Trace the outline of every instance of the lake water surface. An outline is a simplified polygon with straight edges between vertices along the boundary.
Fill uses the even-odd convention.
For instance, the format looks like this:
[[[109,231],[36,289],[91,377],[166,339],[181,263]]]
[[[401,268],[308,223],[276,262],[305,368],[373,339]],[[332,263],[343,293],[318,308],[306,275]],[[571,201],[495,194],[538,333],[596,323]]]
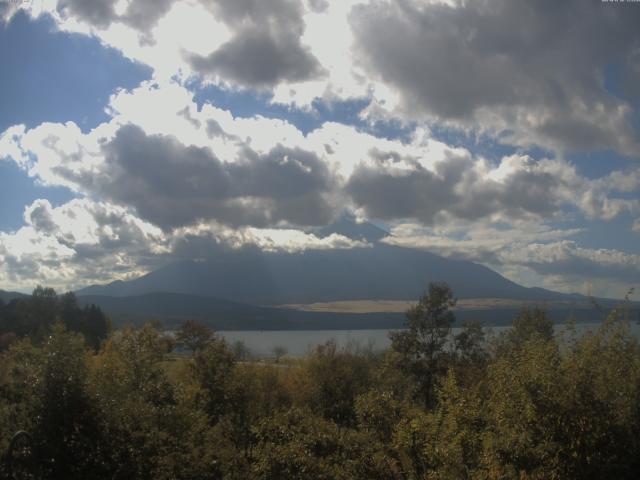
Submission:
[[[241,340],[254,356],[271,356],[275,347],[284,347],[289,356],[303,356],[316,346],[333,339],[341,346],[353,344],[363,347],[371,346],[372,350],[381,350],[386,348],[390,345],[389,334],[390,330],[382,329],[378,330],[311,330],[259,331],[222,331],[218,332],[231,344]],[[576,332],[580,334],[598,327],[597,323],[583,323],[576,325]],[[495,327],[486,327],[485,332],[488,336],[497,334],[512,327],[499,326]],[[640,336],[640,326],[636,323],[631,323],[631,330],[634,335]],[[564,329],[564,325],[556,325],[556,331],[560,332]],[[460,328],[453,328],[453,334],[459,333]]]

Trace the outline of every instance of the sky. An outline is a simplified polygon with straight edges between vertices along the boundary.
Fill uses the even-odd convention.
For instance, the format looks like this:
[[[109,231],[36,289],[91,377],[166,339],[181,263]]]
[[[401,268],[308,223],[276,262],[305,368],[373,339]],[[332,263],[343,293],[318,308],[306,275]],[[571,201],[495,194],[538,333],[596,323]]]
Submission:
[[[640,11],[639,2],[491,0],[474,1],[360,0],[0,0],[0,289],[28,291],[39,283],[63,290],[138,276],[180,258],[201,258],[221,245],[297,253],[309,249],[368,248],[362,243],[337,234],[322,238],[318,230],[346,214],[389,230],[384,242],[484,264],[518,283],[562,291],[620,298],[640,282]]]

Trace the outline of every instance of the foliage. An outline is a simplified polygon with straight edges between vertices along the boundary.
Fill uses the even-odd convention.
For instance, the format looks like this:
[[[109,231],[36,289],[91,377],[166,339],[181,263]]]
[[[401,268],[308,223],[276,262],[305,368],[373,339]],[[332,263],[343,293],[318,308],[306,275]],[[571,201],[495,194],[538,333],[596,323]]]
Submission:
[[[275,359],[276,363],[278,363],[281,359],[287,355],[288,351],[286,347],[279,345],[277,345],[272,348],[272,353]]]
[[[309,407],[319,415],[340,425],[352,427],[356,422],[355,400],[358,395],[365,392],[369,386],[371,371],[371,366],[365,357],[357,355],[347,349],[340,349],[335,341],[329,341],[323,345],[319,345],[303,363],[298,371],[297,382],[295,387],[298,403]]]
[[[32,302],[11,305],[12,325],[24,327],[0,352],[0,452],[6,452],[12,433],[27,429],[36,444],[38,478],[91,479],[395,479],[635,479],[640,468],[640,346],[627,320],[614,314],[597,328],[587,334],[557,334],[543,309],[527,310],[518,315],[511,330],[487,342],[479,325],[466,325],[456,336],[451,333],[453,296],[445,285],[433,285],[407,315],[407,330],[393,334],[391,349],[378,353],[326,342],[302,359],[283,358],[278,362],[247,361],[242,348],[231,347],[211,331],[200,331],[205,342],[188,355],[171,353],[172,341],[151,324],[112,332],[96,351],[86,332],[77,334],[82,317],[72,296],[60,296],[41,288]]]
[[[407,311],[405,329],[391,333],[392,348],[401,356],[399,366],[414,378],[416,386],[416,395],[427,405],[433,405],[437,376],[443,374],[446,368],[442,360],[446,354],[445,349],[455,318],[451,309],[456,304],[451,290],[447,284],[431,283],[427,292],[420,298],[418,303]]]
[[[213,332],[205,325],[199,322],[192,320],[188,320],[182,324],[176,333],[176,340],[178,344],[182,345],[195,354],[206,348],[209,343],[213,338]]]
[[[88,305],[83,308],[79,305],[76,296],[71,292],[58,296],[53,289],[40,287],[35,288],[30,297],[12,300],[6,305],[0,304],[0,351],[4,350],[15,338],[28,336],[36,343],[43,343],[47,338],[56,322],[62,323],[68,331],[80,333],[94,350],[98,350],[102,341],[107,338],[110,328],[110,322],[98,306]]]
[[[235,358],[233,353],[222,339],[214,338],[205,349],[197,353],[190,364],[192,373],[201,389],[199,400],[201,406],[209,416],[212,424],[216,423],[222,414],[226,412],[231,403],[230,390],[229,388],[235,365]]]

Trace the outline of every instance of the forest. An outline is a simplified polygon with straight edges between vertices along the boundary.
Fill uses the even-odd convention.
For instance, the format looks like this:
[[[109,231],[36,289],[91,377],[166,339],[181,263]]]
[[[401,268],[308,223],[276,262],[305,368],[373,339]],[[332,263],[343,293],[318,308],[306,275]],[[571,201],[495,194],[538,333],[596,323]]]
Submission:
[[[32,296],[0,305],[0,478],[89,479],[635,479],[640,468],[640,349],[623,306],[608,312],[599,327],[578,335],[571,320],[556,329],[542,308],[524,310],[514,318],[511,330],[489,336],[479,324],[469,323],[453,335],[455,295],[447,285],[434,283],[406,314],[406,328],[391,333],[391,347],[382,352],[356,345],[343,347],[331,342],[318,346],[303,358],[253,359],[198,322],[187,322],[172,336],[155,323],[115,329],[98,307],[79,307],[73,294],[58,295],[52,290],[38,287]],[[16,442],[14,433],[25,432]]]

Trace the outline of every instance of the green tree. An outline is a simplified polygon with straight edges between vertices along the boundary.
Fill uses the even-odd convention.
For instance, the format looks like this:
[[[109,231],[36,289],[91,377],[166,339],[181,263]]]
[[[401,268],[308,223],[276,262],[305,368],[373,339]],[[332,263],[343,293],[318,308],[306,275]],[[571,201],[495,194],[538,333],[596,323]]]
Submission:
[[[252,357],[252,353],[243,340],[235,340],[231,346],[231,350],[232,350],[235,356],[237,361],[246,361]]]
[[[211,423],[215,424],[228,409],[230,400],[230,384],[236,363],[234,355],[223,339],[214,337],[203,350],[198,351],[194,356],[190,364],[191,372],[201,389],[200,402],[210,419]]]
[[[98,306],[92,305],[81,308],[78,303],[76,296],[71,292],[58,296],[53,289],[38,286],[30,297],[14,300],[0,310],[0,334],[7,333],[12,333],[18,336],[28,336],[39,344],[43,343],[50,333],[52,326],[55,322],[62,322],[68,331],[80,333],[84,336],[88,344],[97,351],[102,341],[107,338],[110,327],[108,319]]]
[[[0,452],[5,453],[8,447],[11,438],[18,430],[33,431],[36,419],[36,407],[39,401],[39,394],[42,383],[43,369],[45,358],[41,349],[34,346],[29,339],[22,339],[14,342],[5,352],[0,353]]]
[[[44,341],[54,323],[59,319],[58,312],[58,298],[54,289],[38,286],[33,291],[31,297],[23,302],[18,302],[19,314],[23,318],[22,322],[27,325],[28,334],[38,342]]]
[[[426,405],[432,405],[435,399],[434,390],[437,376],[443,374],[446,369],[442,363],[446,344],[451,334],[451,329],[456,317],[451,310],[456,304],[449,286],[442,283],[431,283],[427,292],[421,297],[416,305],[410,308],[406,313],[405,329],[390,333],[392,349],[400,354],[399,365],[405,372],[413,376],[417,384],[417,395],[423,400]]]
[[[167,346],[163,335],[149,323],[138,329],[126,328],[118,332],[105,342],[99,355],[91,357],[91,392],[100,408],[106,431],[109,473],[102,478],[124,479],[143,479],[210,478],[203,473],[208,469],[207,416],[195,405],[193,389],[183,382],[178,385],[168,377],[166,367]]]
[[[485,355],[484,344],[485,337],[483,329],[479,322],[464,322],[461,332],[454,336],[454,344],[456,352],[462,360],[469,362],[481,362]]]
[[[359,479],[366,480],[374,478],[383,480],[399,478],[393,470],[392,463],[379,457],[368,441],[368,437],[350,429],[341,429],[332,422],[315,415],[310,410],[295,408],[261,420],[254,428],[256,439],[256,445],[252,453],[252,469],[256,479],[331,479],[344,480]]]
[[[105,474],[102,454],[104,439],[98,408],[88,393],[87,385],[88,381],[84,340],[80,335],[66,332],[62,324],[55,324],[43,350],[45,360],[35,413],[36,422],[34,426],[33,437],[37,444],[46,478],[103,478]]]
[[[110,321],[100,308],[96,305],[90,304],[83,309],[83,320],[84,324],[82,330],[79,331],[83,333],[89,345],[96,351],[98,350],[101,344],[108,336],[111,329],[111,325]]]
[[[631,333],[629,322],[617,318],[616,312],[612,312],[609,317],[596,331],[586,333],[573,344],[562,349],[567,351],[559,367],[563,380],[557,383],[559,402],[557,427],[555,435],[561,446],[558,453],[560,476],[566,478],[634,478],[640,469],[640,384],[640,346],[637,338]]]
[[[367,391],[370,385],[371,371],[371,364],[366,357],[356,354],[345,348],[341,350],[333,339],[320,346],[319,344],[297,372],[297,380],[294,393],[298,404],[309,408],[317,414],[342,426],[352,426],[356,424],[355,400],[357,396]]]
[[[272,348],[272,353],[275,359],[275,363],[279,363],[282,358],[286,356],[288,352],[287,348],[281,345],[277,345]]]
[[[525,309],[518,314],[515,318],[512,325],[512,329],[507,332],[507,339],[514,348],[518,348],[527,341],[537,337],[545,341],[552,341],[554,334],[554,329],[552,320],[548,316],[546,310],[538,306],[531,309]]]
[[[214,332],[207,326],[199,322],[192,320],[186,320],[181,326],[176,333],[176,341],[195,354],[205,349],[214,337]]]

